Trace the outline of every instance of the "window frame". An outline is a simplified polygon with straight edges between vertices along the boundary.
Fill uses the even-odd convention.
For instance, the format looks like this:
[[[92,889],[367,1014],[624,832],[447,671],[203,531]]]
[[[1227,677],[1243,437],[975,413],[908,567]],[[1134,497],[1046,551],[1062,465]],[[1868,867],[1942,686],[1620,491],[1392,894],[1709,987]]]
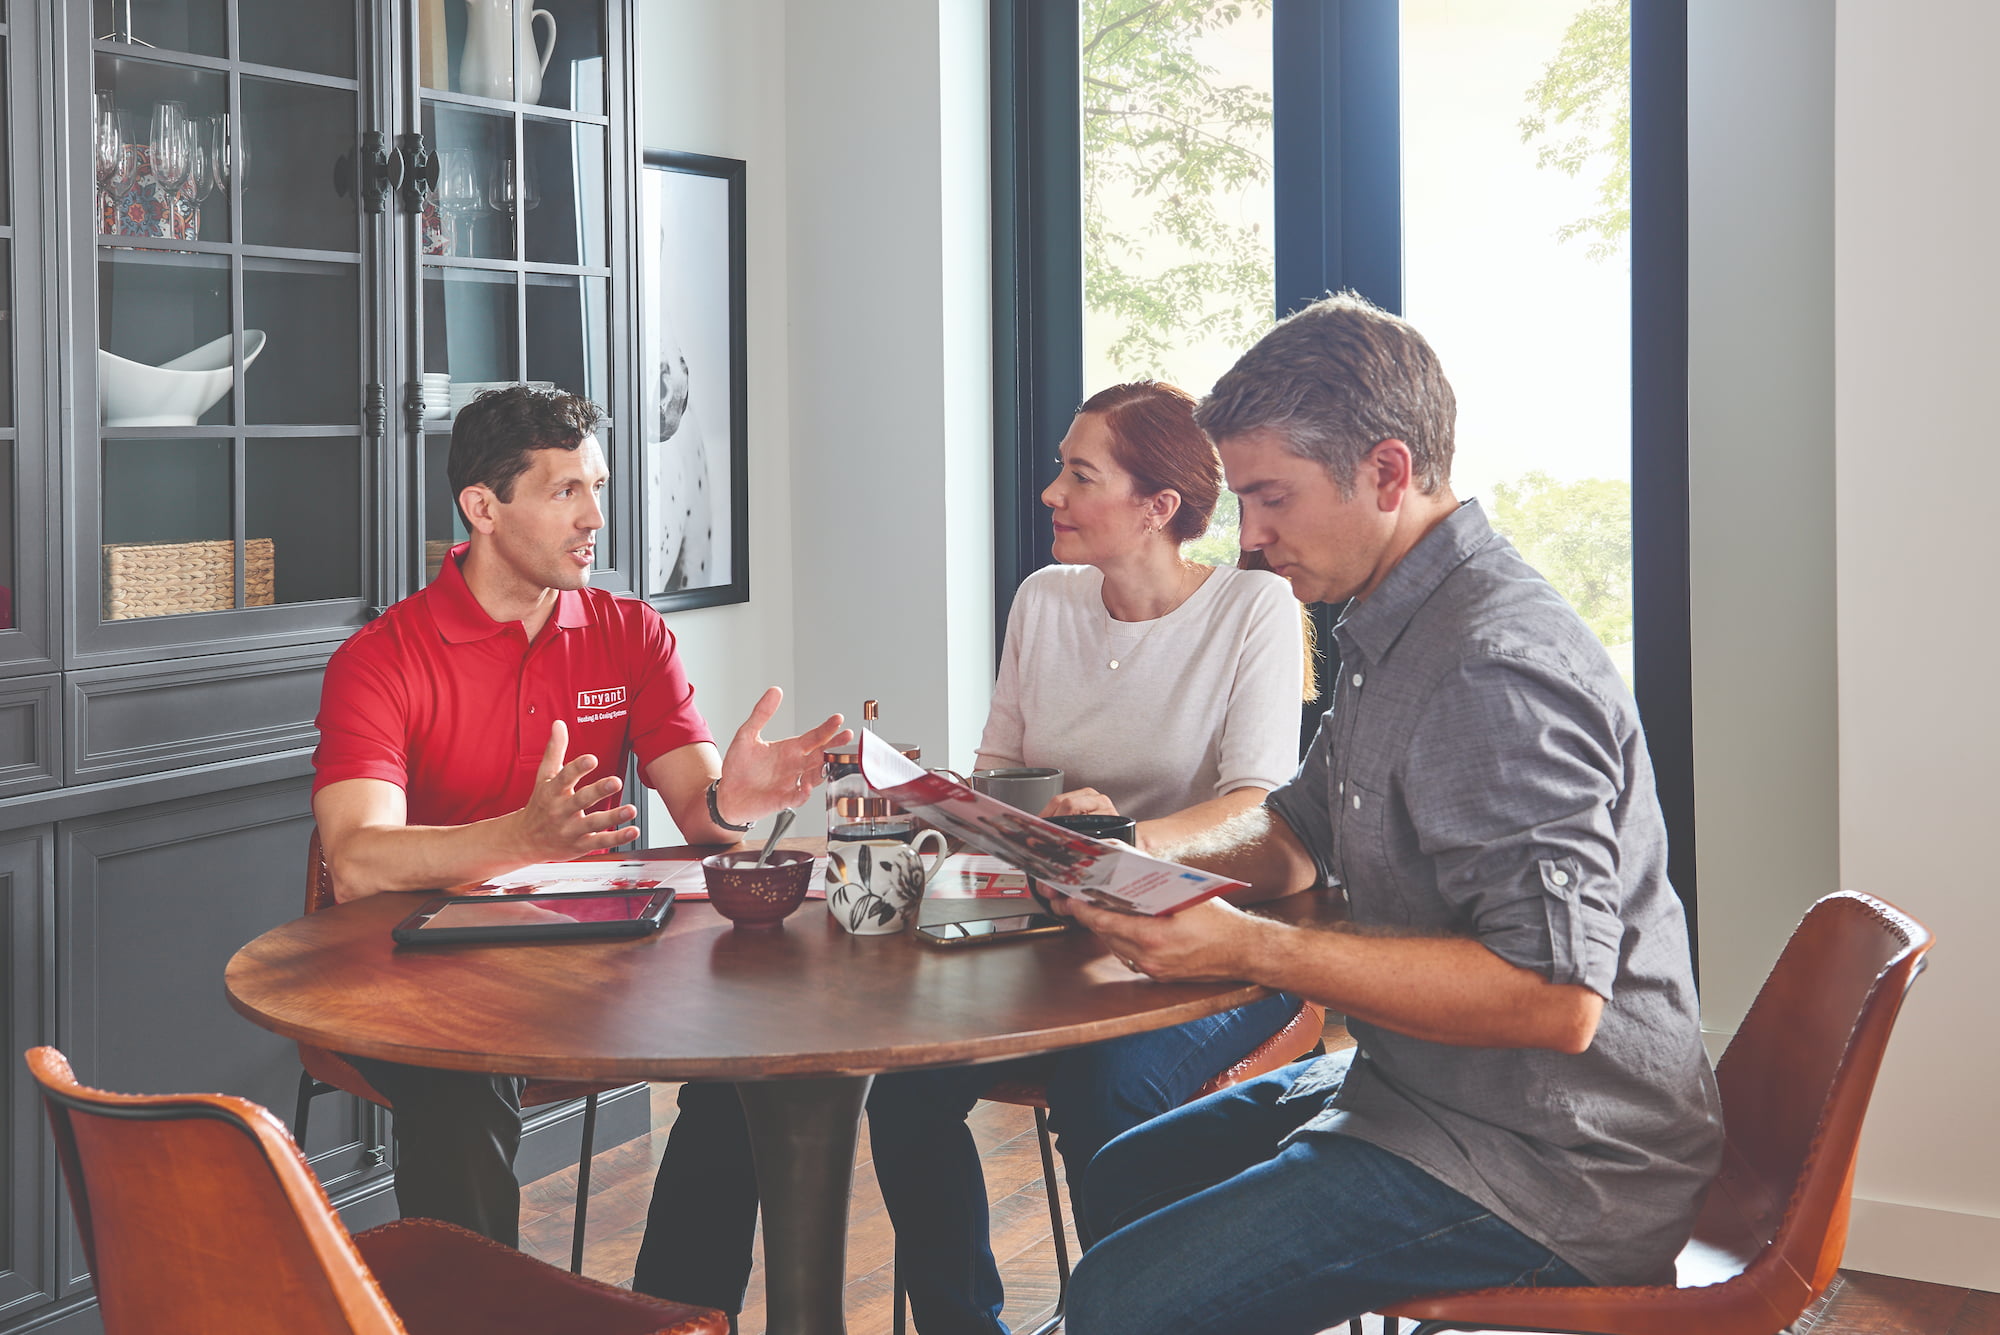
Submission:
[[[1669,838],[1669,876],[1686,909],[1691,952],[1697,945],[1689,546],[1686,0],[1632,0],[1631,371],[1635,686]],[[1072,0],[991,0],[994,311],[996,653],[1019,582],[1050,561],[1051,529],[1038,497],[1040,464],[1083,398],[1083,287],[1079,5]],[[1393,313],[1403,310],[1398,0],[1273,0],[1276,314],[1281,317],[1329,291],[1352,288]],[[1332,608],[1313,608],[1323,646]]]

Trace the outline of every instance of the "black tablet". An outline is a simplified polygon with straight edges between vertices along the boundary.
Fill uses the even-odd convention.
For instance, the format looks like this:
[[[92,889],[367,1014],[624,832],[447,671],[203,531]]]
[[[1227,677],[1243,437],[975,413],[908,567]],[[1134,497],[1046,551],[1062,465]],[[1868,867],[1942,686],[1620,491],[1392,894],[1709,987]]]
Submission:
[[[489,896],[441,896],[430,900],[391,930],[397,943],[416,945],[474,942],[503,943],[639,936],[659,930],[675,897],[672,889]]]

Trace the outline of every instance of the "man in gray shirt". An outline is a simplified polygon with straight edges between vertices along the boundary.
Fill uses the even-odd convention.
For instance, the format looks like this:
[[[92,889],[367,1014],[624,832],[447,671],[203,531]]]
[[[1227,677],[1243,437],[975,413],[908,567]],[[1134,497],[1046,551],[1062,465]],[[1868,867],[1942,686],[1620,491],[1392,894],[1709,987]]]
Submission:
[[[1198,411],[1242,503],[1242,547],[1262,552],[1303,602],[1352,602],[1335,630],[1341,668],[1333,703],[1298,774],[1260,809],[1171,854],[1240,877],[1262,898],[1327,884],[1345,887],[1352,923],[1336,931],[1291,928],[1218,901],[1158,920],[1073,907],[1132,966],[1158,979],[1244,978],[1320,1001],[1346,1014],[1359,1046],[1249,1082],[1144,1125],[1108,1145],[1090,1166],[1086,1201],[1097,1243],[1076,1271],[1068,1324],[1074,1335],[1180,1332],[1306,1335],[1411,1295],[1499,1285],[1667,1282],[1721,1151],[1719,1101],[1700,1039],[1683,912],[1666,878],[1666,837],[1635,705],[1601,646],[1562,599],[1449,483],[1455,401],[1431,347],[1407,324],[1350,295],[1322,301],[1282,322],[1227,373]]]

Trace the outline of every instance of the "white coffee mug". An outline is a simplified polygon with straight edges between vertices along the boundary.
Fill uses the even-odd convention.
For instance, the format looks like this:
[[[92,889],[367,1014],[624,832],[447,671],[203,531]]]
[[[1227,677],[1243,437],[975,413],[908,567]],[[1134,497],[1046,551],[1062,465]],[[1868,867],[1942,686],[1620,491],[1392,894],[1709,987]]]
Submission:
[[[835,920],[847,931],[861,935],[889,934],[902,930],[914,915],[928,883],[942,865],[946,854],[946,839],[938,830],[924,829],[908,841],[889,839],[829,842],[826,878],[828,909]],[[930,865],[924,863],[925,846],[933,840]]]

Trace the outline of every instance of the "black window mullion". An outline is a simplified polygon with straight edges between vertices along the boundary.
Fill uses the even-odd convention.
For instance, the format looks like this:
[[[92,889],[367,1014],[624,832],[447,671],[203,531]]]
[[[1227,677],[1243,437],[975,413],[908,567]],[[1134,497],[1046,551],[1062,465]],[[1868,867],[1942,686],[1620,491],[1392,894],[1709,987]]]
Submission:
[[[1688,415],[1687,0],[1634,0],[1631,10],[1631,343],[1634,655],[1634,686],[1668,833],[1670,880],[1682,898],[1699,978],[1692,690]]]
[[[1032,0],[992,0],[995,317],[996,652],[1015,591],[1024,577],[1048,563],[1053,534],[1046,510],[1037,502],[1044,466],[1083,397],[1082,175],[1079,5]]]

